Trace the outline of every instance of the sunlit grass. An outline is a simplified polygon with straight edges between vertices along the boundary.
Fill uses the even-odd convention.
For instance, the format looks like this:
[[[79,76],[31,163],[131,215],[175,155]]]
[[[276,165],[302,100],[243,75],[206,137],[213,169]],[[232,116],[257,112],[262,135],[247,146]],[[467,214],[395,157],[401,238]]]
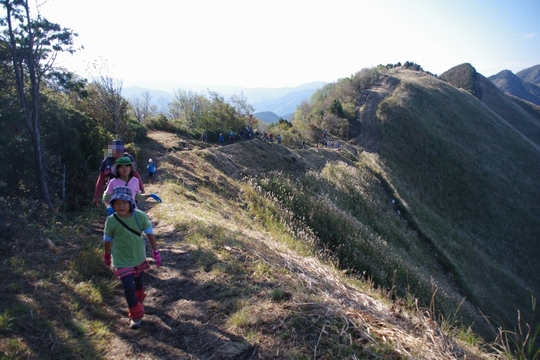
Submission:
[[[2,359],[9,360],[17,360],[23,358],[29,358],[36,355],[32,352],[30,347],[24,339],[20,338],[9,338],[5,347],[5,351],[2,354]]]
[[[0,352],[2,359],[39,358],[43,357],[42,346],[47,346],[47,357],[61,358],[67,355],[82,358],[99,358],[101,353],[108,343],[104,332],[108,325],[92,317],[104,318],[102,310],[104,298],[111,295],[111,274],[103,265],[101,239],[88,236],[88,222],[94,220],[94,216],[102,222],[102,213],[92,208],[82,219],[76,214],[71,218],[63,216],[61,221],[52,222],[49,227],[43,226],[41,230],[47,235],[49,241],[32,237],[27,239],[21,236],[26,242],[26,251],[17,253],[4,263],[5,276],[9,281],[0,297],[3,303],[11,303],[0,315],[0,331],[3,339],[0,343]],[[25,338],[32,338],[32,347],[27,346]],[[12,242],[12,246],[18,246],[16,242]]]
[[[82,298],[85,302],[95,306],[96,305],[100,305],[103,301],[103,295],[100,288],[98,288],[95,284],[88,282],[83,282],[76,284],[74,289],[77,295]]]
[[[228,318],[227,322],[230,326],[234,326],[240,328],[247,328],[251,327],[255,325],[260,321],[254,314],[252,310],[247,303],[239,303],[235,312]]]
[[[1,313],[0,314],[0,331],[6,331],[10,329],[12,325],[14,320],[14,316],[10,310],[8,309],[3,309],[5,310]]]
[[[309,245],[323,256],[336,262],[341,268],[353,270],[358,273],[367,272],[379,286],[384,285],[400,296],[409,296],[409,307],[413,302],[411,297],[414,293],[414,303],[420,299],[421,305],[427,306],[432,290],[432,277],[439,272],[429,252],[414,232],[410,231],[391,203],[392,198],[380,185],[380,181],[366,164],[362,163],[355,167],[343,164],[326,165],[320,174],[312,172],[297,181],[283,174],[277,172],[253,181],[253,188],[260,191],[263,199],[270,199],[268,204],[255,199],[252,203],[252,210],[269,223],[278,222],[281,228],[291,231],[302,242]],[[444,290],[437,294],[438,310],[444,313],[451,313],[460,306],[461,297],[447,284],[443,274],[438,274],[437,282]],[[464,315],[474,318],[474,312],[467,308]]]

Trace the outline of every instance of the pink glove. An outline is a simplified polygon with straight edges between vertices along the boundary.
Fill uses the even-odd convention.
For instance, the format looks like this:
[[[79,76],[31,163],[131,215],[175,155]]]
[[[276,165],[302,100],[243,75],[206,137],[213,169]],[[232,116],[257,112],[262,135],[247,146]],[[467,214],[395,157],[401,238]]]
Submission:
[[[160,267],[162,262],[161,256],[159,252],[159,250],[154,250],[153,253],[153,257],[155,261],[156,267]]]
[[[111,253],[104,253],[103,255],[103,259],[106,266],[109,267],[111,266]]]

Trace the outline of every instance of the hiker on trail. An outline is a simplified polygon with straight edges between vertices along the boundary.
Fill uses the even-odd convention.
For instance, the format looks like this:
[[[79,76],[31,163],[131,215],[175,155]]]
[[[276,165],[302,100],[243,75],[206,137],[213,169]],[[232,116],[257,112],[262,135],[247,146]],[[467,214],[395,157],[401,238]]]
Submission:
[[[161,198],[155,194],[144,194],[140,192],[139,181],[136,177],[133,176],[134,172],[132,163],[130,158],[126,156],[120,158],[115,162],[116,166],[116,177],[109,181],[107,188],[103,195],[103,203],[107,210],[107,215],[111,215],[114,214],[114,209],[110,204],[111,199],[115,188],[121,186],[130,188],[130,192],[133,197],[133,203],[136,204],[136,201],[146,201],[150,196],[158,202],[162,203]]]
[[[220,145],[223,145],[224,141],[224,138],[222,133],[220,133],[218,139]]]
[[[199,140],[203,142],[207,142],[207,136],[206,132],[203,132],[201,135],[200,139]]]
[[[134,157],[127,153],[124,144],[122,140],[114,140],[109,142],[107,147],[104,149],[105,157],[102,162],[99,169],[99,173],[94,192],[94,197],[93,202],[97,207],[101,201],[104,187],[109,181],[115,177],[116,173],[116,166],[115,161],[119,158],[125,156],[129,157],[133,165],[134,175],[139,181],[139,188],[140,192],[144,193],[144,186],[137,169]]]
[[[229,136],[230,141],[231,143],[234,142],[235,138],[235,134],[231,129]]]
[[[282,138],[280,134],[277,135],[277,140],[278,144],[281,144],[282,140]]]
[[[270,144],[271,143],[273,143],[273,139],[274,137],[273,133],[270,133],[268,136]]]
[[[150,158],[146,167],[147,167],[148,173],[148,179],[151,183],[153,181],[153,177],[156,170],[156,166],[151,158]]]
[[[130,328],[135,329],[140,328],[144,314],[144,308],[142,303],[146,295],[144,289],[144,271],[151,268],[146,259],[146,245],[140,233],[144,232],[148,238],[152,248],[156,267],[161,267],[161,256],[158,249],[152,225],[149,219],[145,213],[135,208],[135,203],[129,187],[125,186],[119,186],[114,189],[111,199],[111,203],[116,213],[109,216],[105,222],[104,235],[104,252],[103,257],[105,265],[112,268],[116,277],[121,281],[128,306],[128,316],[130,320]]]

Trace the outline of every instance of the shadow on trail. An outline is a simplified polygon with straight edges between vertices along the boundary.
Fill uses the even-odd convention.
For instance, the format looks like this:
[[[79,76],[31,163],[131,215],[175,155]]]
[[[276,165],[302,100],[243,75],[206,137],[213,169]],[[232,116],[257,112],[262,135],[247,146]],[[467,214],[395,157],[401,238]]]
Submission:
[[[224,359],[231,358],[238,359],[249,358],[257,351],[257,347],[252,345],[242,337],[228,331],[227,320],[230,314],[238,310],[238,304],[247,301],[252,294],[249,290],[243,291],[241,281],[233,275],[210,271],[214,268],[222,265],[211,250],[192,249],[177,240],[173,240],[161,248],[163,262],[161,267],[156,269],[151,259],[152,269],[144,274],[145,287],[147,295],[144,304],[146,313],[140,330],[128,329],[127,306],[119,283],[117,289],[114,310],[116,324],[112,329],[117,335],[122,348],[132,356],[148,356],[161,359]],[[113,349],[107,356],[115,357],[122,355]],[[263,287],[271,287],[273,284],[264,284]],[[203,232],[209,229],[198,229]]]

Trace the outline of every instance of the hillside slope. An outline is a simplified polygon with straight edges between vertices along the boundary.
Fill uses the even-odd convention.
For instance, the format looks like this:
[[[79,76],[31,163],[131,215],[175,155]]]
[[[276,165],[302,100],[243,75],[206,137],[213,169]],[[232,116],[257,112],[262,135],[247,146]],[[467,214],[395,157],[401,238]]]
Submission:
[[[267,212],[272,212],[272,199],[262,200],[245,185],[245,179],[275,170],[301,175],[311,171],[320,171],[330,162],[349,161],[333,149],[292,149],[256,140],[242,142],[222,147],[199,148],[200,144],[167,133],[151,132],[149,141],[141,146],[141,156],[155,158],[159,166],[158,183],[147,186],[165,199],[164,204],[149,207],[148,211],[156,227],[164,261],[163,268],[151,271],[146,307],[151,310],[140,333],[135,333],[122,326],[117,328],[114,345],[106,351],[107,357],[120,357],[125,353],[164,358],[202,358],[223,359],[274,358],[293,359],[313,356],[317,358],[380,358],[409,357],[421,359],[472,358],[486,355],[441,331],[429,313],[410,307],[411,313],[389,303],[369,286],[347,280],[340,271],[323,262],[307,248],[289,235],[287,229]],[[122,307],[124,300],[118,290],[113,308],[117,308],[113,321],[122,324],[125,317]],[[253,201],[260,202],[258,211]],[[307,234],[302,240],[309,241]]]
[[[378,107],[378,127],[384,140],[379,153],[389,182],[402,199],[410,219],[440,256],[455,281],[455,288],[485,313],[499,316],[512,323],[512,309],[518,308],[525,312],[530,306],[528,291],[538,295],[540,290],[533,274],[540,270],[536,257],[526,255],[539,248],[536,240],[540,234],[540,222],[534,214],[540,195],[540,186],[536,180],[540,166],[540,109],[526,111],[520,103],[498,91],[493,84],[477,73],[472,81],[461,81],[462,84],[473,84],[478,99],[429,75],[413,78],[397,75],[401,82],[394,94]]]
[[[540,270],[537,258],[540,221],[535,215],[540,195],[540,185],[537,180],[539,165],[540,108],[505,94],[468,64],[462,64],[437,77],[427,73],[399,68],[371,70],[329,86],[299,114],[298,121],[305,119],[324,119],[332,104],[339,103],[348,109],[350,145],[360,147],[354,171],[347,166],[328,165],[318,176],[294,180],[286,176],[274,176],[266,188],[317,232],[322,241],[340,255],[342,266],[369,273],[378,284],[395,289],[402,295],[411,292],[426,304],[430,299],[434,288],[438,289],[436,299],[445,316],[450,316],[459,305],[465,323],[474,323],[477,330],[487,334],[482,314],[505,324],[517,325],[516,310],[534,320],[530,298],[536,298],[540,290],[533,274]],[[386,199],[369,186],[369,181],[378,181],[386,194]],[[391,209],[403,220],[403,228],[387,214]],[[291,198],[291,194],[303,188],[309,189]],[[322,200],[318,202],[308,200],[311,194]],[[333,208],[339,209],[341,216],[333,216]],[[323,189],[323,182],[330,188]]]

